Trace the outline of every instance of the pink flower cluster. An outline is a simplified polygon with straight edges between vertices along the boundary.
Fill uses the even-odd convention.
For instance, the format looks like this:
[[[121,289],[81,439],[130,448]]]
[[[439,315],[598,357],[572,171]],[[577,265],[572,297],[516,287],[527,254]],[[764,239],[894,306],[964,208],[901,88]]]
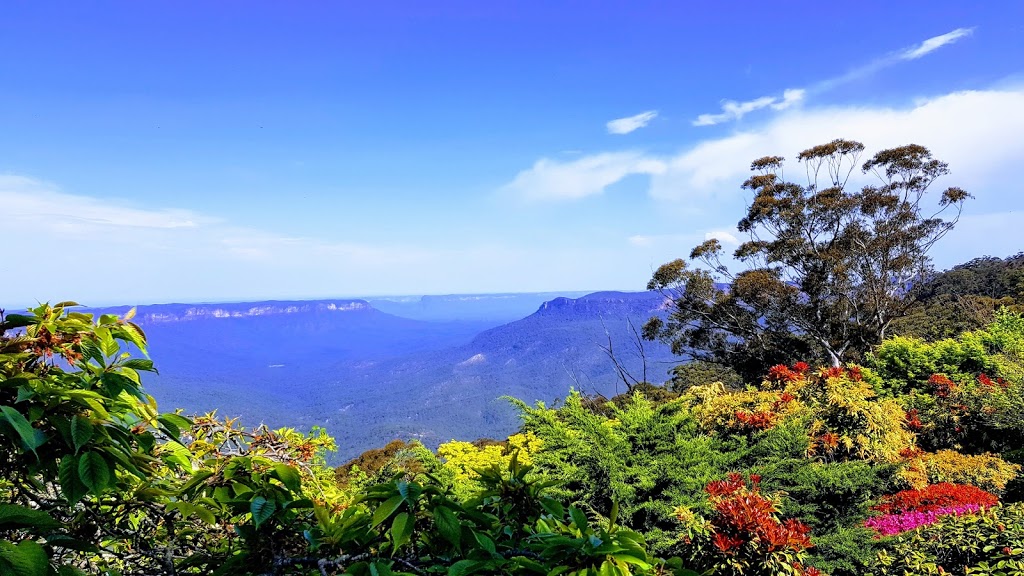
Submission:
[[[961,504],[947,507],[943,507],[925,511],[913,510],[892,514],[887,514],[867,519],[864,523],[866,527],[874,529],[881,536],[888,536],[897,534],[935,523],[943,516],[950,515],[958,515],[976,512],[981,508],[978,504]]]

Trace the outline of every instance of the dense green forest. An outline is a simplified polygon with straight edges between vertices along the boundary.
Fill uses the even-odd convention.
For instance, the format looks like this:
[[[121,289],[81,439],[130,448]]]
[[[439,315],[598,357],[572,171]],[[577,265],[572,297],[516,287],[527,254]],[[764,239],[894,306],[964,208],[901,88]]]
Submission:
[[[930,207],[928,188],[949,170],[920,145],[884,150],[860,164],[861,144],[837,139],[800,154],[810,180],[805,185],[783,181],[780,157],[758,159],[745,186],[755,195],[738,228],[751,236],[728,258],[715,240],[656,270],[649,288],[663,291],[672,309],[644,326],[643,337],[668,341],[683,359],[666,382],[630,382],[629,392],[610,399],[573,393],[553,406],[510,399],[522,415],[522,430],[505,440],[451,441],[434,450],[401,438],[333,470],[324,461],[334,442],[323,430],[247,429],[221,416],[162,413],[143,389],[142,376],[157,369],[146,355],[146,336],[129,315],[93,317],[66,302],[0,318],[0,575],[90,574],[540,574],[813,575],[1024,574],[1024,336],[1022,256],[980,259],[934,274],[928,252],[954,226],[968,193],[948,187]],[[855,167],[879,182],[858,188],[847,184]]]

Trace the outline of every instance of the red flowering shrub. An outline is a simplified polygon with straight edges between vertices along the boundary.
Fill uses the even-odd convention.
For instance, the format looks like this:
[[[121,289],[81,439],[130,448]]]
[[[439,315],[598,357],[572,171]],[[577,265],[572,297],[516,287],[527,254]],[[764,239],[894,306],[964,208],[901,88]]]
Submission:
[[[765,430],[773,427],[780,418],[779,413],[757,411],[749,412],[740,410],[734,414],[739,429],[749,431]]]
[[[906,425],[908,429],[915,431],[920,431],[923,425],[919,417],[919,411],[916,409],[912,409],[907,412],[906,417]]]
[[[766,380],[772,384],[785,385],[786,383],[795,382],[801,379],[806,371],[806,367],[802,370],[795,366],[796,369],[791,369],[785,365],[780,364],[770,367]],[[800,363],[796,366],[807,367],[806,363]]]
[[[760,491],[760,477],[752,474],[748,480],[735,473],[722,480],[709,483],[705,488],[714,512],[710,519],[704,520],[685,507],[676,509],[676,517],[687,529],[681,541],[688,545],[689,557],[699,566],[716,574],[730,575],[749,574],[794,574],[808,576],[822,576],[816,568],[803,566],[803,557],[806,550],[813,547],[809,534],[810,528],[798,520],[792,519],[780,520],[776,503]]]
[[[948,483],[941,483],[928,486],[918,490],[905,490],[892,495],[885,496],[873,509],[884,514],[895,514],[911,511],[927,512],[939,509],[970,505],[988,508],[999,503],[998,497],[994,494],[973,486]]]
[[[948,398],[955,389],[956,387],[954,382],[946,376],[942,374],[933,374],[928,381],[934,395],[939,398]]]

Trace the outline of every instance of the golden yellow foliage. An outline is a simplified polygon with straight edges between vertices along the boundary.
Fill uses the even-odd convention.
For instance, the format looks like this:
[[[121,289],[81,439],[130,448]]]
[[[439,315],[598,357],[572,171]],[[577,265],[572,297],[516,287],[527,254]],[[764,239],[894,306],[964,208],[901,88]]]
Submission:
[[[505,469],[510,465],[513,455],[517,453],[519,462],[523,464],[532,464],[531,456],[541,448],[543,441],[531,432],[510,436],[506,443],[493,444],[480,447],[468,442],[452,441],[439,446],[437,453],[443,460],[442,468],[450,473],[457,483],[464,483],[478,478],[477,470],[489,468],[496,465]]]
[[[934,453],[921,452],[908,459],[898,477],[913,489],[920,489],[930,484],[946,482],[960,484],[969,484],[988,491],[1002,491],[1009,481],[1013,480],[1021,470],[1020,465],[1010,463],[993,454],[967,455],[951,450],[941,450]]]

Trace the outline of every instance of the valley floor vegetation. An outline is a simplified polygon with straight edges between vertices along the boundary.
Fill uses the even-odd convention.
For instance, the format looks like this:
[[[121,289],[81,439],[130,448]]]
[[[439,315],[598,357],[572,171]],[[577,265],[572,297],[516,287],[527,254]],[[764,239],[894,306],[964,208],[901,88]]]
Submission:
[[[161,413],[140,379],[156,367],[146,356],[146,337],[131,315],[93,317],[67,302],[0,317],[0,575],[356,574],[723,575],[830,575],[1024,574],[1024,318],[1017,308],[1019,258],[978,260],[940,275],[928,273],[924,253],[944,225],[931,222],[917,239],[905,235],[894,245],[885,240],[890,220],[878,210],[897,210],[905,225],[913,225],[915,208],[899,204],[921,198],[919,167],[935,177],[944,171],[918,146],[879,153],[864,166],[905,175],[911,184],[846,195],[834,186],[771,189],[774,177],[758,180],[757,219],[781,208],[787,216],[768,226],[780,243],[762,238],[736,257],[777,249],[763,265],[736,278],[739,289],[715,288],[713,273],[673,262],[651,282],[677,305],[667,321],[655,321],[645,333],[702,356],[675,369],[664,385],[633,382],[628,393],[609,399],[573,393],[553,406],[511,399],[523,417],[520,431],[504,440],[451,441],[433,450],[415,441],[396,440],[333,470],[324,462],[335,441],[319,428],[307,434],[288,429],[244,428],[230,418]],[[828,166],[858,151],[857,143],[837,141],[804,153]],[[791,231],[832,217],[808,245]],[[811,331],[800,326],[824,310],[839,315]],[[829,267],[815,267],[811,254],[827,244]],[[943,195],[943,206],[964,201],[967,193],[955,188]],[[870,247],[890,257],[885,267],[863,258]],[[870,299],[875,312],[863,316],[859,297]],[[755,162],[755,169],[782,163],[775,158]],[[721,250],[715,245],[697,249],[697,257]],[[864,210],[880,220],[872,233]],[[854,295],[841,302],[829,299],[845,290]]]

